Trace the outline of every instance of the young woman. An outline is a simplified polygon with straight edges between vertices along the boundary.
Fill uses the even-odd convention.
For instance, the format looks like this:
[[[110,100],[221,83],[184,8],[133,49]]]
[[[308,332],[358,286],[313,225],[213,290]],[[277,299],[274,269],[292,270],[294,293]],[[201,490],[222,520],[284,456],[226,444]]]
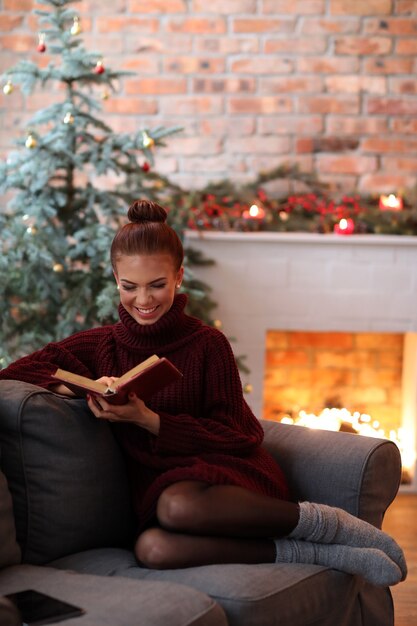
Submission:
[[[19,360],[0,372],[0,377],[30,382],[64,395],[72,395],[71,391],[50,377],[58,367],[102,381],[112,380],[153,354],[168,357],[183,374],[183,378],[158,393],[146,404],[138,397],[130,395],[126,405],[114,406],[101,399],[88,399],[89,408],[97,418],[111,421],[128,459],[138,526],[135,552],[139,562],[150,568],[175,568],[214,563],[302,562],[319,564],[362,576],[376,585],[392,585],[406,578],[406,566],[402,549],[387,534],[339,509],[316,503],[291,501],[286,480],[279,466],[262,446],[263,430],[244,400],[239,376],[230,345],[222,333],[185,314],[186,295],[176,293],[183,278],[183,249],[178,236],[166,223],[166,211],[154,202],[138,201],[128,211],[129,222],[115,236],[111,250],[111,259],[120,299],[118,323],[77,333]]]

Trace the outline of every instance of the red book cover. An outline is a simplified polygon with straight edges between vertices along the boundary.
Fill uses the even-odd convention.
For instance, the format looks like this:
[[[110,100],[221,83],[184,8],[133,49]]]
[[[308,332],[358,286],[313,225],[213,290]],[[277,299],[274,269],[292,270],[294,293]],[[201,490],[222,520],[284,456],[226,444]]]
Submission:
[[[88,394],[101,397],[111,404],[119,405],[126,404],[129,392],[133,392],[145,402],[154,394],[182,377],[182,373],[165,357],[161,358],[154,355],[131,369],[118,379],[109,387],[102,383],[93,380],[58,368],[53,377],[60,381],[78,395],[84,396]]]

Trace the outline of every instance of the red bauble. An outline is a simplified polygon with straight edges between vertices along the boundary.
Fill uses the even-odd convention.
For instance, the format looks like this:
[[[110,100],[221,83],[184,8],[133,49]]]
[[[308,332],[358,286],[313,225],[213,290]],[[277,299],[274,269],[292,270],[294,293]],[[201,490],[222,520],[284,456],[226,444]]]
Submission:
[[[46,45],[43,43],[39,43],[37,47],[38,52],[43,53],[46,51]]]
[[[142,166],[142,169],[145,173],[149,171],[150,169],[150,165],[149,163],[145,161]]]
[[[97,63],[95,69],[94,67],[94,72],[97,74],[103,74],[105,71],[105,69],[102,62],[100,61],[98,62]]]

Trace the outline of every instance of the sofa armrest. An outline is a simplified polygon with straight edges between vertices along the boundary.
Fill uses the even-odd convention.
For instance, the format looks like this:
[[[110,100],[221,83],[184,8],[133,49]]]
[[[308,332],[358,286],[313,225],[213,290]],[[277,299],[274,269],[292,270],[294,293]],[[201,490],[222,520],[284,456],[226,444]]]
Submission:
[[[314,430],[304,427],[261,420],[265,433],[265,446],[279,463],[288,479],[293,496],[299,501],[308,500],[340,507],[380,528],[386,510],[396,496],[401,481],[401,457],[398,447],[392,442],[388,440],[356,435],[351,433]]]

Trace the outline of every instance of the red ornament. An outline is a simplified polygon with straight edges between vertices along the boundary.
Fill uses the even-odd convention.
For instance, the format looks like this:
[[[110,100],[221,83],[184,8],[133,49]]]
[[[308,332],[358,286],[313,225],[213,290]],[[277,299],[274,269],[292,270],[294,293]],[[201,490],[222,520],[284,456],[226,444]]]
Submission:
[[[39,33],[38,38],[39,41],[38,44],[37,48],[38,52],[43,53],[46,51],[45,36],[45,34],[43,33]]]
[[[149,171],[150,169],[150,164],[146,161],[145,161],[142,166],[142,169],[145,173]]]
[[[103,61],[98,61],[95,68],[94,67],[94,72],[97,74],[103,74],[105,71],[104,64],[103,66]]]
[[[39,43],[37,47],[38,52],[43,53],[46,51],[46,45],[43,43]]]

